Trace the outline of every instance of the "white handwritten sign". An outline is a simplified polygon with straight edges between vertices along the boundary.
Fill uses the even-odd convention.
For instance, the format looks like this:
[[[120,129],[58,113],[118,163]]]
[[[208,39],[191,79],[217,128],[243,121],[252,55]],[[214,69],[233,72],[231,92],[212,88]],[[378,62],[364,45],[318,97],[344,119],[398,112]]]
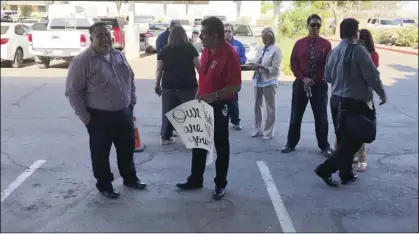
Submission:
[[[185,145],[185,147],[189,149],[196,148],[204,149],[208,151],[206,165],[210,164],[214,161],[213,157],[214,147],[214,111],[212,106],[203,101],[191,100],[191,101],[181,104],[165,114],[168,119],[172,124],[181,139]]]

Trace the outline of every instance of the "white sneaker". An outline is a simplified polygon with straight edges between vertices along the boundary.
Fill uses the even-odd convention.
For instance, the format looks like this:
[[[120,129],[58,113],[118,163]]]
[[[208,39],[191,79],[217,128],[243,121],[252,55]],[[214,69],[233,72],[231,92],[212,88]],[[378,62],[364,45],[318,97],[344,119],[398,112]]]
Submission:
[[[171,144],[176,143],[176,140],[174,138],[170,138],[169,140],[160,139],[160,144],[163,145],[167,145]]]

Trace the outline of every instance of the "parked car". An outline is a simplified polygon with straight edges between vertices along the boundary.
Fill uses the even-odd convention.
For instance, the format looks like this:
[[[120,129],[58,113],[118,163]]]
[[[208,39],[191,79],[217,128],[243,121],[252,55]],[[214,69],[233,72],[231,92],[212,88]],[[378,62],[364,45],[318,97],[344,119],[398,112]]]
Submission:
[[[99,19],[101,20],[101,21],[106,23],[111,29],[112,34],[114,39],[113,42],[113,47],[117,49],[122,51],[124,49],[125,45],[125,37],[124,28],[127,23],[125,19],[117,17],[104,17]]]
[[[154,24],[155,23],[155,19],[154,16],[148,15],[138,15],[140,16],[135,16],[134,23],[138,28],[139,28],[140,32],[145,32],[149,29],[150,25]]]
[[[400,23],[398,23],[395,19],[387,18],[369,18],[367,22],[367,28],[394,28],[401,27]]]
[[[48,23],[46,31],[39,31],[35,30],[30,32],[28,36],[29,44],[29,52],[35,56],[35,60],[40,68],[48,68],[51,60],[56,59],[68,61],[86,49],[91,44],[90,39],[89,28],[93,23],[98,21],[98,19],[87,17],[74,17],[70,18],[52,18]]]
[[[13,22],[12,18],[8,15],[4,14],[1,18],[1,22]]]
[[[202,19],[201,19],[197,18],[199,19],[194,19],[193,26],[193,32],[195,32],[200,33],[201,29],[201,25]]]
[[[9,63],[12,67],[17,68],[22,67],[25,59],[29,59],[33,57],[28,50],[29,43],[27,39],[28,32],[31,31],[29,27],[20,23],[5,23],[1,22],[1,62],[5,63]]]
[[[236,23],[232,23],[234,30],[233,28],[234,34],[234,38],[242,43],[245,49],[248,64],[250,62],[255,62],[255,58],[257,50],[258,50],[259,44],[257,36],[260,36],[258,35],[254,35],[254,34],[250,26],[246,24]]]
[[[211,17],[216,17],[220,19],[220,20],[224,22],[227,21],[227,17],[223,15],[206,15],[202,18],[205,19]]]
[[[34,23],[31,27],[31,30],[34,31],[46,31],[47,29],[48,22],[47,21],[43,21],[43,22]]]
[[[144,33],[140,33],[140,51],[144,51],[147,53],[151,53],[156,52],[156,44],[157,36],[150,32],[142,32]]]
[[[21,16],[21,13],[19,11],[11,10],[3,10],[3,13],[7,15],[11,18],[13,22],[17,21]]]
[[[181,25],[185,30],[187,34],[189,39],[193,38],[192,37],[193,27],[191,23],[188,19],[173,19],[179,21]]]
[[[19,22],[29,27],[30,27],[35,23],[43,22],[45,20],[43,19],[39,19],[26,17],[23,17],[19,18],[17,22]]]
[[[418,26],[416,22],[414,21],[416,20],[410,19],[402,18],[398,18],[394,20],[402,26],[402,27],[411,26],[416,26],[416,27]]]

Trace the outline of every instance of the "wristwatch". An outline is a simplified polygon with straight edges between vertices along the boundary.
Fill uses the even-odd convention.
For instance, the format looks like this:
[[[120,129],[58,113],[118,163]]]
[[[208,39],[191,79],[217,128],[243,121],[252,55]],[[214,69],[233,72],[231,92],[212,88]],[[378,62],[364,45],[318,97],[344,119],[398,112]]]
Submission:
[[[220,94],[217,92],[219,91],[215,92],[215,95],[218,101],[220,98]]]

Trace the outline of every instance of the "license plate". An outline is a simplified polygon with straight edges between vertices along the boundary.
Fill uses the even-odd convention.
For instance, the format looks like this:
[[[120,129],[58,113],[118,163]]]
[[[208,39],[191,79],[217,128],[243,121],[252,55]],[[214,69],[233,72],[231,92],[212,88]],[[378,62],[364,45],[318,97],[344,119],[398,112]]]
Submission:
[[[62,53],[62,51],[60,50],[54,50],[51,52],[55,55],[61,55]]]

